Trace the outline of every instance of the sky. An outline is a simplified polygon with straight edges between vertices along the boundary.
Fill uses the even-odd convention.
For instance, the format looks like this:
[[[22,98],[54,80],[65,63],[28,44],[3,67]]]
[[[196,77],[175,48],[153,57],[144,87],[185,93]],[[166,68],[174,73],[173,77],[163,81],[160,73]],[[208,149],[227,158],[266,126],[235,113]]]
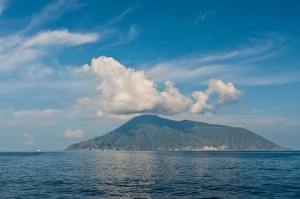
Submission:
[[[285,1],[255,0],[248,1],[228,0],[216,1],[180,0],[164,1],[130,0],[126,1],[68,0],[45,1],[33,0],[22,1],[12,0],[0,0],[0,151],[56,151],[63,150],[70,144],[104,134],[114,129],[131,118],[141,114],[155,114],[167,118],[178,120],[188,119],[198,121],[246,128],[284,147],[300,150],[300,1],[295,0]]]

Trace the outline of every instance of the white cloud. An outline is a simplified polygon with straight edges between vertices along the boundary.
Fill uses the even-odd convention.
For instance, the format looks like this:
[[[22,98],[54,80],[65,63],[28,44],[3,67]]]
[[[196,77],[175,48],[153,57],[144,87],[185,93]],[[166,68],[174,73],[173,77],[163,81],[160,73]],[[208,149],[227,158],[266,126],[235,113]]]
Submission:
[[[62,47],[71,46],[76,46],[88,43],[95,42],[99,39],[99,35],[96,33],[73,33],[66,30],[55,30],[53,31],[45,31],[38,34],[30,38],[20,35],[13,35],[8,37],[0,38],[0,70],[6,71],[11,70],[18,67],[22,64],[22,69],[26,68],[26,66],[30,68],[33,64],[34,66],[40,65],[39,60],[54,52],[49,50],[49,46],[58,46]]]
[[[209,95],[205,92],[200,91],[196,91],[192,93],[192,97],[194,98],[196,102],[191,106],[190,111],[192,113],[201,113],[205,111],[213,108],[213,106],[209,104],[208,105]]]
[[[84,130],[80,129],[75,129],[73,130],[69,128],[70,129],[68,129],[64,132],[62,136],[66,138],[83,138],[81,137],[85,136],[85,134]]]
[[[34,144],[34,136],[28,133],[24,133],[26,134],[23,134],[23,144],[27,145],[31,145]]]
[[[62,49],[61,48],[49,49],[49,47],[57,46],[62,47],[71,46],[75,46],[98,41],[100,36],[96,33],[74,33],[66,29],[60,30],[50,30],[41,32],[37,34],[35,32],[28,34],[28,32],[32,32],[36,28],[45,24],[50,21],[58,18],[67,11],[79,9],[83,4],[77,2],[77,0],[56,0],[47,5],[42,11],[32,16],[30,21],[26,28],[7,35],[0,35],[0,72],[5,72],[10,71],[16,68],[26,71],[27,67],[31,67],[31,65],[45,65],[45,61],[44,58]],[[0,14],[5,7],[6,1],[0,0]]]
[[[101,82],[96,89],[102,94],[95,98],[82,98],[77,101],[77,105],[93,110],[92,117],[99,117],[117,115],[119,116],[140,113],[151,113],[167,115],[172,114],[176,114],[184,112],[190,107],[190,111],[194,113],[202,113],[206,110],[216,108],[216,106],[220,106],[237,100],[240,93],[233,85],[232,83],[225,83],[220,80],[211,80],[209,83],[210,87],[205,92],[197,91],[192,94],[193,99],[188,96],[181,94],[172,81],[165,81],[165,88],[163,91],[159,91],[155,82],[149,79],[149,77],[142,71],[137,71],[131,68],[127,68],[112,58],[103,56],[96,59],[93,59],[91,65],[86,65],[75,71],[97,75]],[[214,102],[209,102],[209,97],[214,94],[218,94],[219,96],[218,100]]]
[[[171,82],[166,82],[166,86],[164,92],[159,92],[155,83],[146,76],[143,71],[136,71],[131,68],[127,68],[112,58],[106,57],[103,56],[92,60],[91,66],[86,65],[81,68],[82,72],[88,72],[97,75],[101,80],[101,84],[96,88],[103,94],[96,99],[84,98],[78,100],[78,105],[88,106],[92,106],[103,113],[120,114],[140,113],[150,111],[168,114],[173,114],[182,111],[189,102],[188,98],[179,93],[178,89],[175,88]]]
[[[71,33],[67,30],[56,30],[54,31],[48,31],[42,32],[30,39],[24,43],[24,46],[28,47],[32,46],[47,45],[61,45],[74,46],[97,41],[99,37],[98,34],[94,33],[83,34],[81,33]]]
[[[242,94],[242,92],[235,88],[233,84],[231,82],[227,83],[225,83],[221,80],[219,80],[211,79],[208,83],[209,88],[204,92],[200,91],[196,91],[192,93],[192,97],[194,98],[196,102],[191,106],[190,111],[192,113],[203,113],[207,110],[210,110],[216,108],[214,107],[225,105],[237,101],[238,99]],[[217,94],[219,98],[210,104],[209,103],[209,99],[213,94]]]
[[[240,91],[234,87],[234,86],[231,82],[225,83],[221,80],[217,80],[213,79],[209,81],[208,86],[209,84],[209,89],[205,92],[209,95],[216,93],[219,95],[219,99],[216,101],[216,105],[223,105],[237,101],[239,96],[242,94],[241,91]]]

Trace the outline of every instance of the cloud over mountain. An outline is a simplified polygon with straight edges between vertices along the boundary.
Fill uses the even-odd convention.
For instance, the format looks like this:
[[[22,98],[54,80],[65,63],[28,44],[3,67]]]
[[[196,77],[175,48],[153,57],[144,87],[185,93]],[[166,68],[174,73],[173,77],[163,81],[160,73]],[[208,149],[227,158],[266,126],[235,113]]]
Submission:
[[[150,113],[167,115],[171,115],[189,111],[193,113],[203,113],[208,110],[237,101],[241,93],[232,83],[225,83],[221,80],[215,80],[213,79],[209,81],[209,88],[205,91],[196,91],[191,94],[192,96],[182,94],[174,85],[174,83],[170,81],[166,81],[164,90],[160,91],[156,83],[150,79],[143,71],[136,71],[135,69],[126,67],[117,61],[110,57],[103,56],[93,59],[90,65],[87,64],[76,70],[76,72],[81,72],[90,74],[99,77],[100,83],[96,89],[101,93],[98,97],[92,98],[86,97],[78,100],[77,105],[88,108],[93,111],[93,117],[124,115],[143,113]],[[213,94],[217,94],[218,98],[215,100],[209,99]]]

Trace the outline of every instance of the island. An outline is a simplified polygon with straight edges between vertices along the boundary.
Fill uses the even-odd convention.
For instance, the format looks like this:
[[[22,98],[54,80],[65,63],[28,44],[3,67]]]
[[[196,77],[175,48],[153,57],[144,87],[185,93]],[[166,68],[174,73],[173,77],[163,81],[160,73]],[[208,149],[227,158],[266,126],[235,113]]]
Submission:
[[[151,115],[147,114],[138,116],[130,120],[116,129],[104,135],[100,136],[78,143],[70,145],[66,150],[70,150],[109,151],[113,150],[120,151],[192,151],[215,150],[283,150],[283,148],[264,138],[246,129],[238,127],[233,127],[221,125],[198,122],[188,120],[176,121],[160,117],[156,115]]]

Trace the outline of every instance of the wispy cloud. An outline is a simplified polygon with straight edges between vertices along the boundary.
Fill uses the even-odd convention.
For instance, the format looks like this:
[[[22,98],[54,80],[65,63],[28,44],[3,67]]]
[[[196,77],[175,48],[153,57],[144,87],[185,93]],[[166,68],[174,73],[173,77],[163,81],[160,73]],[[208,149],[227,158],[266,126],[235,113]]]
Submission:
[[[119,22],[126,16],[136,9],[141,3],[142,2],[139,2],[131,6],[125,10],[117,16],[111,19],[108,24],[111,25],[112,25]]]
[[[274,85],[291,83],[300,81],[300,71],[287,72],[283,71],[277,74],[264,74],[260,62],[271,58],[281,53],[279,48],[277,42],[281,43],[276,38],[270,39],[257,41],[253,44],[251,44],[246,47],[237,47],[236,49],[223,52],[200,55],[194,55],[186,56],[172,60],[164,61],[156,63],[147,69],[144,69],[149,73],[150,77],[159,82],[163,82],[167,80],[173,80],[171,81],[199,84],[206,84],[207,81],[212,78],[219,78],[232,81],[240,85]]]
[[[189,68],[184,65],[167,63],[160,63],[151,68],[147,72],[151,78],[158,82],[162,82],[170,80],[177,82],[193,82],[197,81],[196,84],[206,84],[208,79],[212,77],[220,78],[225,75],[223,74],[230,73],[228,74],[245,72],[250,69],[246,67],[233,66],[229,65],[202,65],[198,67],[193,67]]]
[[[96,33],[88,33],[84,34],[78,33],[72,33],[65,29],[63,30],[48,31],[42,32],[26,41],[24,44],[25,47],[37,46],[54,45],[61,45],[74,46],[97,41],[99,39],[99,35]]]
[[[46,56],[55,52],[54,49],[49,50],[49,47],[58,46],[76,46],[97,41],[99,38],[99,34],[95,33],[73,33],[67,30],[68,29],[43,31],[36,34],[30,34],[30,37],[26,34],[27,32],[35,29],[49,21],[57,19],[65,12],[71,10],[78,9],[81,5],[75,0],[65,1],[67,0],[57,0],[47,5],[40,13],[34,14],[26,28],[20,31],[0,36],[0,71],[5,72],[13,70],[17,68],[24,70],[24,68],[31,68],[43,65],[40,61]],[[5,0],[0,2],[4,5]],[[42,67],[44,73],[46,68]],[[60,49],[56,49],[57,52]],[[22,65],[22,67],[18,66]]]
[[[203,21],[209,17],[212,16],[216,15],[216,13],[222,8],[217,8],[215,9],[209,10],[204,12],[200,12],[197,16],[194,22],[196,24],[201,23],[199,22]]]
[[[267,74],[260,75],[260,74],[253,76],[249,76],[245,75],[240,77],[234,77],[234,82],[239,85],[253,86],[268,85],[283,85],[287,84],[300,82],[300,71],[296,71],[292,72],[284,72],[282,73],[269,75]]]
[[[7,0],[0,0],[0,15],[3,13],[6,8]]]
[[[132,25],[127,32],[121,33],[119,34],[118,39],[117,41],[110,44],[104,47],[105,48],[109,48],[120,45],[128,43],[132,41],[136,38],[138,37],[139,33],[139,32],[136,26]]]
[[[18,110],[0,110],[0,127],[12,127],[17,126],[21,127],[26,126],[51,126],[59,124],[65,126],[65,121],[69,121],[68,124],[72,123],[75,119],[77,122],[84,119],[84,112],[80,109],[76,109],[76,107],[65,107],[62,109],[40,109]]]
[[[129,42],[133,40],[138,36],[139,32],[140,31],[138,31],[136,26],[132,25],[129,30],[125,39],[125,42]]]
[[[130,28],[124,29],[115,28],[118,23],[122,21],[125,17],[131,13],[140,6],[141,2],[137,2],[137,3],[129,7],[118,15],[107,22],[100,26],[101,34],[102,32],[102,37],[106,39],[111,39],[110,43],[106,45],[101,49],[105,49],[113,47],[131,42],[139,36],[140,32],[136,25],[133,24],[128,27]]]
[[[48,31],[42,32],[30,38],[26,38],[25,36],[11,36],[0,38],[0,44],[2,44],[0,47],[0,71],[10,70],[16,67],[22,63],[22,65],[27,64],[37,59],[41,59],[52,51],[48,51],[46,47],[50,45],[53,46],[75,46],[97,41],[99,37],[99,35],[95,33],[72,33],[67,30],[56,30],[54,31]]]
[[[77,0],[56,0],[46,6],[41,12],[37,13],[32,17],[30,22],[26,28],[22,31],[23,33],[39,27],[45,25],[46,23],[59,18],[66,12],[68,11],[75,10],[79,9],[83,4],[78,3]]]

